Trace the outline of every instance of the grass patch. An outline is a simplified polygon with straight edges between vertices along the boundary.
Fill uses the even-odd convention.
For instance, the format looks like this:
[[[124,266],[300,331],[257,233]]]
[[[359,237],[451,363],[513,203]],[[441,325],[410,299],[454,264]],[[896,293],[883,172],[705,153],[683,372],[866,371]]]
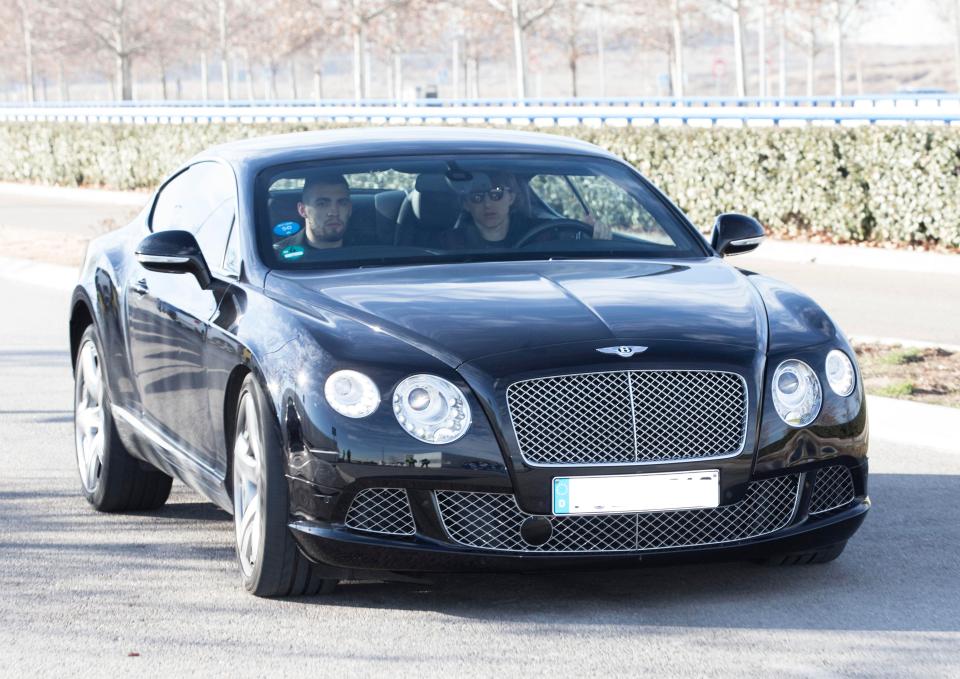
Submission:
[[[910,363],[922,362],[924,358],[919,349],[913,348],[900,349],[892,350],[880,357],[880,361],[887,365],[904,365]]]
[[[887,385],[878,387],[874,390],[876,394],[882,396],[894,398],[903,398],[913,395],[915,391],[915,385],[907,381],[903,381]]]

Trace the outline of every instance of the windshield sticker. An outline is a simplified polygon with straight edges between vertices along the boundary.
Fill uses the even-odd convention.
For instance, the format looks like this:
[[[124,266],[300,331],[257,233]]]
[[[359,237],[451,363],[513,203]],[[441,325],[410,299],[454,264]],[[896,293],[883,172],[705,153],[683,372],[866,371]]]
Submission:
[[[292,221],[285,221],[274,226],[273,231],[274,234],[279,237],[287,237],[295,234],[300,231],[301,226],[298,222]]]
[[[288,246],[281,251],[281,258],[288,260],[297,259],[303,256],[305,252],[304,248],[301,246]]]

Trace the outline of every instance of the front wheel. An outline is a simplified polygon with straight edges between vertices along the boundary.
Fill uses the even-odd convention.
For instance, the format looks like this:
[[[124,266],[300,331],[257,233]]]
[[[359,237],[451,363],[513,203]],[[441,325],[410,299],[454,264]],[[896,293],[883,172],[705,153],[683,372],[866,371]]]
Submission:
[[[271,417],[260,387],[252,375],[248,375],[243,383],[238,401],[232,458],[232,481],[237,558],[244,587],[256,596],[298,596],[331,592],[338,580],[320,577],[313,565],[301,554],[287,526],[288,514],[288,494],[279,435]]]

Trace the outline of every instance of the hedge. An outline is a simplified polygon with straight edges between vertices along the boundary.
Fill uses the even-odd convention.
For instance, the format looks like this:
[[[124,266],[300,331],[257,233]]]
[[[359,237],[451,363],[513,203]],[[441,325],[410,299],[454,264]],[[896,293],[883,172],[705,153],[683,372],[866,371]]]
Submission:
[[[691,128],[683,127],[597,128],[557,128],[552,131],[588,140],[626,159],[664,190],[701,228],[708,229],[718,212],[735,211],[754,215],[775,235],[817,234],[840,240],[877,241],[960,247],[960,130],[951,126],[888,126],[775,128]],[[151,188],[186,158],[210,145],[244,137],[329,127],[323,124],[253,124],[121,125],[65,123],[0,123],[0,180],[129,189]]]

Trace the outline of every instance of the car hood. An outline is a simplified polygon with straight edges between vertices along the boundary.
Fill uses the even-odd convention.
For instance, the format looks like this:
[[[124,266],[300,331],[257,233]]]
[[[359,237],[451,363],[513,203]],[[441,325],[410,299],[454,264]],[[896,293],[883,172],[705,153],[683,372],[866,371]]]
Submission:
[[[266,292],[274,298],[352,317],[379,332],[389,333],[427,350],[455,366],[481,357],[560,344],[594,341],[612,345],[628,341],[684,341],[725,344],[765,351],[766,323],[763,302],[741,273],[715,257],[692,260],[576,260],[475,263],[372,268],[345,272],[304,273],[274,270],[267,278]]]

